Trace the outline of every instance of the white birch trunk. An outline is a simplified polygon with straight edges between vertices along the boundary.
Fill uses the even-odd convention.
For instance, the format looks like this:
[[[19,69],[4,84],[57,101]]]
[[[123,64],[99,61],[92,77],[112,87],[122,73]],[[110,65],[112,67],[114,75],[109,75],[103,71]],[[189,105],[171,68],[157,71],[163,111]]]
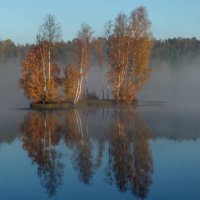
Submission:
[[[48,68],[49,78],[48,76],[49,80],[49,85],[50,83],[51,70],[51,54],[49,49],[49,63],[47,64],[49,64]]]
[[[76,105],[76,101],[78,93],[80,82],[80,80],[78,80],[78,84],[77,85],[75,97],[74,101],[74,105]]]
[[[78,101],[80,94],[79,94],[82,87],[83,74],[82,73],[83,69],[82,71],[82,66],[80,69],[80,78],[78,82],[76,93],[76,95],[74,101],[74,105],[76,105]]]
[[[79,99],[82,88],[83,73],[83,66],[84,52],[84,48],[83,48],[81,53],[81,57],[80,70],[80,79],[79,79],[77,88],[76,92],[76,96],[74,101],[74,105],[76,105]]]
[[[80,72],[81,74],[79,88],[77,98],[75,104],[77,104],[81,94],[82,90],[83,74],[82,71],[83,71],[81,67],[80,70]]]
[[[41,48],[40,46],[40,50],[42,62],[42,68],[43,78],[44,84],[43,89],[44,95],[43,99],[43,103],[46,103],[44,102],[45,100],[46,86],[46,78],[47,80],[46,76],[45,67],[45,62],[42,52]]]
[[[43,87],[45,93],[46,91],[46,77],[45,68],[45,64],[44,59],[42,59],[43,65],[43,71],[44,85],[44,89]]]

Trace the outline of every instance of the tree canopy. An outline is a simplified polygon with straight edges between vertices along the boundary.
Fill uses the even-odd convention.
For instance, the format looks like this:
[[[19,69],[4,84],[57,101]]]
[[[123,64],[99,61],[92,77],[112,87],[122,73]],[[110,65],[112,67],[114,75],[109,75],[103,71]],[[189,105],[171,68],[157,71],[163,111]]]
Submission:
[[[20,81],[20,85],[24,90],[25,95],[30,99],[32,103],[55,103],[63,101],[72,102],[75,106],[84,95],[83,91],[87,91],[85,97],[87,98],[88,94],[87,85],[87,78],[89,69],[92,65],[92,60],[96,57],[100,66],[105,65],[108,67],[108,76],[106,84],[110,84],[114,100],[118,103],[121,102],[132,103],[135,99],[136,92],[142,87],[150,72],[150,57],[153,42],[150,27],[150,21],[145,7],[141,6],[131,12],[130,16],[120,13],[116,18],[113,24],[110,22],[106,29],[106,38],[94,37],[92,28],[86,24],[82,24],[76,38],[66,44],[60,42],[61,36],[61,28],[53,15],[47,15],[46,19],[39,29],[37,36],[37,43],[28,53],[22,64],[22,73]],[[68,58],[65,69],[59,65],[59,59],[57,59],[64,48],[69,52],[70,56],[61,53],[62,56]]]

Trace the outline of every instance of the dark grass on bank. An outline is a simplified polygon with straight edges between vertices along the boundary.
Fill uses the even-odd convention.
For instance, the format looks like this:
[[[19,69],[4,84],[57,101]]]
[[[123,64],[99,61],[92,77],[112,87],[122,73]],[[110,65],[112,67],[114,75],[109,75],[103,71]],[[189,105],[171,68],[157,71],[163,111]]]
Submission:
[[[68,102],[64,103],[51,103],[45,104],[35,103],[30,104],[30,109],[37,110],[57,110],[68,109],[78,107],[106,107],[110,106],[115,105],[115,102],[112,100],[85,100],[78,102],[79,103],[75,106],[74,104]]]
[[[122,102],[118,104],[113,100],[101,100],[97,99],[99,100],[83,100],[79,102],[78,103],[76,106],[73,104],[68,102],[62,103],[54,103],[42,104],[38,103],[34,104],[30,104],[30,109],[35,110],[61,110],[74,108],[87,107],[100,107],[105,108],[103,107],[120,106],[127,106],[127,104]],[[130,105],[135,106],[137,105],[137,100],[136,100]]]

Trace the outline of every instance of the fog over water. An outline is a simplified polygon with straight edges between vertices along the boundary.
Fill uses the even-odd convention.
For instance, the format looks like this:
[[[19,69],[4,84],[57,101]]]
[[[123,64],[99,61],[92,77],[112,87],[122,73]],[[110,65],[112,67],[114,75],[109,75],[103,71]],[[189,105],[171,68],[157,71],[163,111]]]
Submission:
[[[8,109],[15,109],[21,107],[26,107],[27,105],[27,101],[25,96],[24,98],[23,92],[19,87],[18,80],[20,79],[21,71],[21,66],[19,62],[17,61],[8,61],[8,63],[4,64],[0,64],[0,86],[1,98],[1,102],[0,106],[1,110]]]
[[[171,64],[164,62],[154,64],[157,65],[153,68],[151,77],[139,95],[139,99],[143,101],[147,100],[148,101],[164,101],[168,104],[184,105],[186,109],[191,109],[195,107],[199,104],[200,100],[200,95],[198,91],[200,82],[199,76],[200,72],[200,60],[198,59],[192,61],[186,61],[182,63],[176,64]]]
[[[137,96],[139,101],[139,103],[151,101],[157,102],[161,101],[171,105],[177,104],[178,106],[185,105],[185,109],[192,109],[196,107],[200,101],[200,96],[199,89],[200,81],[199,77],[200,71],[200,59],[195,59],[197,60],[191,62],[187,61],[181,64],[169,64],[169,63],[160,61],[152,64],[152,73],[149,79],[144,86]],[[0,65],[0,82],[1,102],[0,107],[1,109],[10,108],[15,108],[28,107],[28,101],[24,95],[23,96],[23,91],[19,88],[18,81],[20,77],[21,69],[20,62],[16,61],[9,61],[8,63]],[[108,78],[105,66],[102,70],[99,66],[92,66],[88,74],[88,87],[90,92],[95,92],[101,99],[102,95],[102,83],[106,93],[106,79]]]

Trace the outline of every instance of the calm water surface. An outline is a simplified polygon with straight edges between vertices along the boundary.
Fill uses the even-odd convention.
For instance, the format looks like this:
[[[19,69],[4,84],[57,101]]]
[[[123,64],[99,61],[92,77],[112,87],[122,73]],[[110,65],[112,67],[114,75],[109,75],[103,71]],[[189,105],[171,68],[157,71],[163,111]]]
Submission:
[[[168,67],[162,66],[155,70],[150,80],[138,96],[139,104],[136,108],[128,106],[123,106],[104,108],[91,108],[73,109],[62,111],[32,111],[24,109],[28,107],[28,103],[19,90],[17,84],[19,76],[19,68],[10,64],[0,68],[0,89],[1,93],[0,120],[0,199],[6,200],[21,199],[35,199],[39,200],[52,199],[58,200],[71,199],[114,199],[118,200],[141,199],[163,200],[192,199],[200,199],[200,99],[199,88],[200,82],[199,78],[200,68],[196,66],[185,66],[177,70]]]

